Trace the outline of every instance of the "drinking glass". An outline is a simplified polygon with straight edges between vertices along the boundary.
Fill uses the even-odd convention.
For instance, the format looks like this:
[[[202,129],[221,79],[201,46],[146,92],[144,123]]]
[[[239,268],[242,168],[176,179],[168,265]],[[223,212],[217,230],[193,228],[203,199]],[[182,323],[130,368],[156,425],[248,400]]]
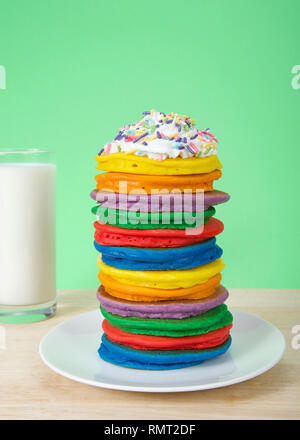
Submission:
[[[0,323],[24,323],[42,320],[50,317],[55,313],[56,304],[55,236],[56,232],[56,166],[53,152],[36,149],[0,149]]]

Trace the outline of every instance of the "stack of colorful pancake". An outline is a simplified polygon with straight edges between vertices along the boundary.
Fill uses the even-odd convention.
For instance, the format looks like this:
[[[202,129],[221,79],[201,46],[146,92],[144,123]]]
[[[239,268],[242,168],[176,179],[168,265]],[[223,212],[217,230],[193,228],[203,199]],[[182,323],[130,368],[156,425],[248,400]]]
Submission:
[[[172,113],[166,114],[152,110],[145,113],[141,121],[121,128],[114,140],[103,148],[96,158],[98,169],[106,172],[96,175],[97,186],[90,196],[98,203],[91,210],[96,215],[95,228],[95,246],[99,253],[98,264],[100,268],[99,278],[100,284],[97,295],[104,318],[103,325],[104,332],[99,350],[100,357],[107,362],[127,367],[159,370],[189,367],[223,354],[227,351],[231,343],[232,316],[225,304],[229,292],[221,284],[221,273],[223,269],[222,250],[216,243],[216,236],[223,231],[223,223],[215,218],[215,206],[229,200],[228,194],[213,189],[214,181],[221,177],[221,165],[217,156],[217,140],[208,129],[197,130],[192,119]]]

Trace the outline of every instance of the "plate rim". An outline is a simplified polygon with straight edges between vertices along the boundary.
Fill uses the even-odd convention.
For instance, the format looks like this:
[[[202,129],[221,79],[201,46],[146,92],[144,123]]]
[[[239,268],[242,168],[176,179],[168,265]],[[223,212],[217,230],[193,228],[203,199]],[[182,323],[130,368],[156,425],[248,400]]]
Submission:
[[[249,373],[231,380],[227,380],[215,382],[211,382],[207,384],[195,385],[155,387],[146,386],[124,385],[98,381],[81,378],[58,368],[51,364],[46,358],[43,353],[43,344],[49,335],[51,334],[66,323],[81,316],[91,314],[97,312],[101,313],[96,309],[73,316],[65,320],[58,324],[45,334],[39,344],[39,353],[42,360],[46,366],[59,375],[76,382],[95,387],[115,390],[136,392],[157,393],[189,392],[220,388],[243,382],[254,378],[266,372],[275,366],[282,358],[286,350],[286,341],[283,334],[275,325],[261,317],[251,313],[235,308],[230,308],[231,311],[253,316],[267,324],[272,326],[277,332],[279,337],[281,338],[282,348],[281,353],[273,360],[263,367],[258,370],[254,373]],[[123,367],[119,366],[119,368],[127,368]]]

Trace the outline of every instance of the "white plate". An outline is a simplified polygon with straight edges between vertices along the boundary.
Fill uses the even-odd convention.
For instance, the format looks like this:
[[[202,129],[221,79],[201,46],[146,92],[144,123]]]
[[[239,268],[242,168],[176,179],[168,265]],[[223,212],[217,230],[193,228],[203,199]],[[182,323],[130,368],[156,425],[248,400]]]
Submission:
[[[232,331],[232,344],[228,352],[215,359],[206,361],[200,365],[177,370],[161,371],[155,371],[132,369],[113,365],[100,359],[97,352],[102,332],[100,311],[96,310],[76,316],[60,324],[51,330],[43,339],[40,344],[40,354],[46,365],[56,372],[70,379],[90,385],[113,389],[143,392],[178,392],[200,390],[226,386],[247,380],[262,374],[274,366],[281,358],[285,349],[285,341],[281,332],[271,323],[253,315],[240,311],[232,311],[234,318],[234,325]]]

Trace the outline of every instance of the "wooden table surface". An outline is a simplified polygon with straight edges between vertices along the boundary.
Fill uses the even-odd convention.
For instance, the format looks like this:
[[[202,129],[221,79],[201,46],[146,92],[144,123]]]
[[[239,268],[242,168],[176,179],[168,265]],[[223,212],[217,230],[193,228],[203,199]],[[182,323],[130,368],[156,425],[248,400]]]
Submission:
[[[262,375],[246,382],[222,388],[195,392],[158,394],[152,393],[138,393],[97,388],[74,382],[57,374],[45,366],[39,357],[38,348],[40,340],[49,330],[62,321],[80,313],[95,309],[97,305],[94,290],[65,290],[58,293],[58,310],[55,317],[39,323],[13,325],[1,324],[0,329],[2,336],[0,350],[0,419],[125,419],[129,420],[150,419],[255,419],[300,419],[300,349],[293,348],[291,342],[293,337],[292,328],[300,323],[300,291],[290,290],[270,290],[232,289],[228,305],[255,314],[272,322],[283,332],[287,343],[287,348],[283,358],[275,367]]]

